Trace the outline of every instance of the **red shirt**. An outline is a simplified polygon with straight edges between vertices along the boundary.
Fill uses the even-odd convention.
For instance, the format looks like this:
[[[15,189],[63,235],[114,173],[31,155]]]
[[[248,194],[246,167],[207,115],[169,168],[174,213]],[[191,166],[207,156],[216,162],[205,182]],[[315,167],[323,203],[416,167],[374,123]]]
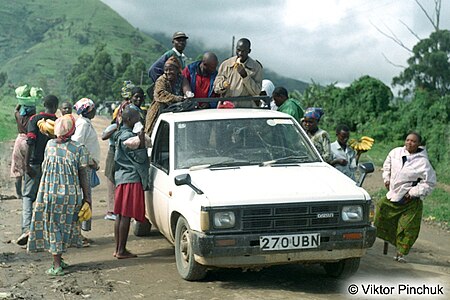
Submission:
[[[210,75],[204,76],[200,75],[198,71],[196,77],[196,84],[195,88],[191,87],[193,89],[194,95],[195,93],[194,98],[208,98],[208,92],[210,85]],[[187,67],[183,69],[182,74],[189,82],[190,84],[191,80],[191,75]],[[218,97],[218,95],[213,92],[212,97]]]

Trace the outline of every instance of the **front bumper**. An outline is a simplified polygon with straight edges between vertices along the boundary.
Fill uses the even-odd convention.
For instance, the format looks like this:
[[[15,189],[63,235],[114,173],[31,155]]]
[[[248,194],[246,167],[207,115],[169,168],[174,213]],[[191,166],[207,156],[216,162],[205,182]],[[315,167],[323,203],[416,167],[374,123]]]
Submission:
[[[313,231],[296,232],[295,234],[320,233],[320,243],[319,247],[312,249],[304,249],[265,251],[261,250],[259,240],[260,236],[269,234],[207,235],[203,233],[194,231],[190,231],[190,236],[196,261],[202,265],[222,267],[248,267],[263,266],[296,262],[312,263],[337,261],[348,258],[361,257],[365,254],[367,248],[372,246],[376,237],[376,228],[372,226],[354,229],[317,230]],[[361,237],[355,240],[355,236]],[[352,238],[345,238],[344,236]]]

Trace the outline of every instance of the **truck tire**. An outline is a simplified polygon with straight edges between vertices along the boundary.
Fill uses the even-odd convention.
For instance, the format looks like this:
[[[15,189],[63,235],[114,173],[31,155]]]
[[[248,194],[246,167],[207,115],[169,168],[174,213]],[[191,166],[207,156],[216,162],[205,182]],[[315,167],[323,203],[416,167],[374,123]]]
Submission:
[[[332,277],[340,279],[348,278],[349,277],[356,273],[359,267],[360,263],[360,258],[349,258],[333,263],[325,263],[323,266],[327,274]]]
[[[188,281],[195,281],[203,279],[206,276],[207,270],[203,265],[201,265],[195,261],[194,256],[192,249],[192,243],[189,234],[190,229],[189,225],[186,220],[182,217],[180,217],[177,222],[175,234],[175,254],[177,270],[182,278]]]
[[[146,219],[145,222],[140,222],[133,219],[133,234],[138,237],[149,236],[151,232],[151,228],[152,226],[150,222]]]

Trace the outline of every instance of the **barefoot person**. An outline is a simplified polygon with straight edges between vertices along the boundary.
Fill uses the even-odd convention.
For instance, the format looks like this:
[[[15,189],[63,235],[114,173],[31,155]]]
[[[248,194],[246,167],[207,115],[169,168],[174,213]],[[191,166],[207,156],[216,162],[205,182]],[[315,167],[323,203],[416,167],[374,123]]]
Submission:
[[[91,202],[89,198],[87,174],[89,156],[85,146],[71,140],[71,137],[75,131],[75,121],[70,113],[57,119],[55,123],[54,131],[57,138],[49,141],[45,149],[44,160],[42,164],[42,176],[32,217],[27,248],[29,252],[48,250],[53,256],[53,263],[46,273],[52,276],[59,276],[64,275],[63,269],[68,266],[62,258],[62,254],[66,252],[67,248],[72,245],[80,248],[82,244],[79,233],[78,212],[84,202]]]
[[[421,145],[422,138],[417,132],[410,132],[407,136],[403,147],[398,147],[391,150],[383,165],[383,179],[388,192],[377,204],[374,223],[377,228],[377,237],[378,237],[390,243],[396,247],[397,253],[394,259],[400,262],[406,262],[404,256],[406,256],[415,242],[419,234],[422,216],[423,204],[422,200],[431,192],[436,183],[436,174],[429,161],[426,150]]]
[[[123,125],[115,135],[115,145],[116,149],[115,156],[115,182],[116,186],[115,193],[114,213],[116,216],[114,232],[115,236],[116,247],[113,255],[119,259],[132,258],[137,256],[127,250],[126,247],[131,217],[140,222],[145,222],[145,210],[144,191],[143,187],[147,187],[148,177],[148,159],[147,150],[145,146],[144,131],[142,130],[138,135],[139,139],[138,144],[134,147],[127,143],[130,138],[136,138],[137,136],[132,130],[134,126],[140,119],[139,109],[135,105],[131,104],[124,109],[122,117]]]

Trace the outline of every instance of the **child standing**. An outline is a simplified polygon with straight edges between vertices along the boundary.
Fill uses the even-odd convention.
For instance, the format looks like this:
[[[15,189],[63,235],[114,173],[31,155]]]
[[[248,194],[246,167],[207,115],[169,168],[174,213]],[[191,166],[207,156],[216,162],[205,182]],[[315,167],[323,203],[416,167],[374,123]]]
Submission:
[[[149,169],[147,150],[145,147],[145,138],[143,129],[139,134],[133,133],[133,127],[140,119],[139,109],[135,105],[130,104],[123,110],[122,119],[123,125],[115,135],[115,144],[116,148],[115,157],[115,182],[116,186],[115,195],[114,213],[116,216],[114,233],[115,235],[116,248],[113,255],[119,259],[133,258],[137,256],[126,249],[126,245],[127,241],[131,217],[140,222],[145,222],[145,208],[144,189],[148,183],[148,167]],[[130,138],[135,139],[138,137],[139,143],[134,146],[129,142]]]

